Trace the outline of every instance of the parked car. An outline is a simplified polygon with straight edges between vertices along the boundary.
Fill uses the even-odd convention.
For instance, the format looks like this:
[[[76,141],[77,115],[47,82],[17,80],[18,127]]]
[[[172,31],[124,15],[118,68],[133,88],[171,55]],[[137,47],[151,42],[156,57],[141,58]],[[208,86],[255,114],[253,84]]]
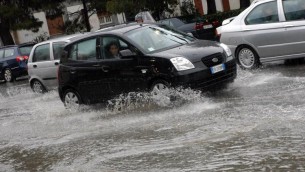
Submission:
[[[79,34],[73,35],[53,39],[36,44],[33,48],[29,57],[28,64],[29,83],[33,91],[37,93],[43,93],[50,90],[57,88],[58,83],[57,82],[57,71],[59,63],[61,53],[64,45],[70,41],[70,39],[78,35]]]
[[[25,44],[16,45],[12,45],[1,47],[0,48],[0,79],[2,79],[7,82],[11,82],[18,77],[24,76],[27,75],[27,65],[28,57],[32,48],[35,44],[36,43],[27,43]]]
[[[155,24],[134,24],[121,27],[113,28],[74,39],[65,46],[61,59],[58,73],[59,93],[61,99],[67,107],[72,107],[83,103],[89,104],[106,101],[120,94],[137,91],[154,91],[154,93],[169,87],[176,87],[181,86],[196,89],[204,89],[208,87],[218,86],[233,81],[236,76],[236,64],[230,50],[226,45],[204,40],[198,40],[186,34],[167,29]]]
[[[233,55],[237,57],[237,61],[242,68],[247,69],[253,69],[258,67],[261,63],[279,60],[283,60],[299,58],[303,58],[305,55],[305,0],[262,0],[256,1],[228,24],[217,29],[220,36],[220,42],[227,44],[233,53]]]
[[[215,30],[219,25],[220,24],[216,21],[214,22],[210,22],[206,20],[197,20],[196,22],[186,23],[185,23],[181,20],[177,18],[170,18],[166,19],[158,21],[158,23],[160,23],[165,24],[183,32],[188,33],[190,33],[195,37],[199,39],[210,40],[215,40]]]

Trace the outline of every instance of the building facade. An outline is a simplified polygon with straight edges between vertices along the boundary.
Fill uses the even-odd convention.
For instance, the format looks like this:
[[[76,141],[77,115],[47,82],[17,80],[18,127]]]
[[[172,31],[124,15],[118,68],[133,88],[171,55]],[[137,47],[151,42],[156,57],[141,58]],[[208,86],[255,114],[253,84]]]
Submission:
[[[16,44],[27,43],[25,42],[30,42],[41,37],[57,37],[65,34],[63,30],[62,30],[60,26],[63,26],[65,22],[69,20],[71,21],[76,18],[83,9],[83,5],[79,3],[69,4],[65,4],[64,15],[53,18],[48,17],[45,12],[37,12],[32,15],[39,20],[43,22],[42,26],[39,28],[38,32],[33,32],[29,30],[24,30],[10,31]],[[95,13],[93,14],[89,14],[89,20],[91,28],[91,31],[95,31],[101,28],[113,25],[121,24],[126,22],[125,13],[113,15],[109,13]],[[0,39],[0,45],[2,43]]]

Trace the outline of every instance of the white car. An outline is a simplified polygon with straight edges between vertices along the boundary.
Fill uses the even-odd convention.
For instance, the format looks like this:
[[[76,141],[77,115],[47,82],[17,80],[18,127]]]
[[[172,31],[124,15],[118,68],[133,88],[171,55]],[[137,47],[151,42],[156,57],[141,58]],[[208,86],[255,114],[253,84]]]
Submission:
[[[245,10],[241,14],[234,18],[228,19],[223,22],[223,26],[217,28],[217,31],[220,36],[220,42],[228,45],[235,56],[240,66],[245,69],[250,69],[257,68],[261,63],[279,60],[284,60],[305,57],[305,0],[258,0],[260,1],[255,1]]]
[[[57,79],[57,71],[61,54],[62,49],[65,44],[69,42],[73,38],[77,36],[83,34],[75,34],[77,35],[72,35],[64,37],[53,39],[36,44],[31,51],[28,61],[28,66],[29,82],[31,87],[34,92],[39,93],[43,93],[50,90],[54,89],[58,86]]]

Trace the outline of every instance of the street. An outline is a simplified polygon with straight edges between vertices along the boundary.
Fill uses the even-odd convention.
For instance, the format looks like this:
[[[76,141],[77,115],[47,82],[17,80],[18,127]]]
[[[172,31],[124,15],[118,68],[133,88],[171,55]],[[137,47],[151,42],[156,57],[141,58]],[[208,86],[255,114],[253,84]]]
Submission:
[[[261,69],[252,71],[238,70],[238,76],[234,83],[220,91],[200,93],[192,90],[182,90],[179,94],[183,101],[169,106],[163,105],[161,100],[155,105],[146,104],[146,100],[139,100],[135,103],[128,104],[129,107],[107,108],[103,106],[86,107],[78,112],[66,110],[59,98],[57,91],[52,91],[43,95],[34,94],[30,88],[27,80],[20,80],[13,83],[0,83],[0,171],[270,171],[305,171],[305,122],[304,118],[305,110],[305,64],[295,65],[286,65],[281,62],[264,65]]]

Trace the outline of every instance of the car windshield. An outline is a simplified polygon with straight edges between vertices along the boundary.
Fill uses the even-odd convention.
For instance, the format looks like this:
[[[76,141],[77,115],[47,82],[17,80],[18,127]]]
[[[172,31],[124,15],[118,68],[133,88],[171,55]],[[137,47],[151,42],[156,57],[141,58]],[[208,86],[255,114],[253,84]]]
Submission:
[[[27,46],[23,46],[19,48],[21,55],[29,55],[33,47],[33,45],[29,45]]]
[[[138,29],[125,33],[126,36],[133,41],[147,53],[152,53],[158,51],[167,49],[172,48],[186,44],[195,40],[195,38],[181,32],[177,31],[174,29],[164,25],[160,26],[153,26],[145,27]]]

